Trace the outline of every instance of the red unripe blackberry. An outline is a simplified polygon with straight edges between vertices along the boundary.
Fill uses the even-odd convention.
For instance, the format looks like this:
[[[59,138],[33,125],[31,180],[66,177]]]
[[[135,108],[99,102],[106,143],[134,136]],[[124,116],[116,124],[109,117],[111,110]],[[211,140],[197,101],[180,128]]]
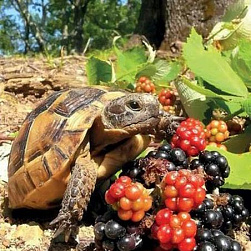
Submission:
[[[194,156],[198,155],[200,151],[204,150],[206,146],[205,134],[204,129],[202,123],[198,120],[192,118],[188,118],[187,120],[181,122],[180,126],[179,126],[176,131],[176,135],[175,133],[172,138],[172,143],[173,147],[178,147],[185,151],[188,156]]]

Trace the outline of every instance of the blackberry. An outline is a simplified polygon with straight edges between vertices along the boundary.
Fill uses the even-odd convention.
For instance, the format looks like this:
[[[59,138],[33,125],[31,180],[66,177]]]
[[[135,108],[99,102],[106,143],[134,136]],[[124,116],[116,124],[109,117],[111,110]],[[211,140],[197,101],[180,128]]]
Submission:
[[[206,211],[205,212],[203,216],[203,222],[205,226],[213,228],[217,228],[217,229],[221,227],[224,219],[222,214],[221,211],[218,211],[211,209]]]
[[[241,251],[241,245],[236,241],[229,237],[219,230],[210,229],[202,228],[198,228],[196,236],[197,247],[194,249],[197,251],[225,251],[229,250],[236,251]]]
[[[168,153],[164,151],[158,150],[154,157],[156,158],[169,159],[170,157]]]
[[[136,248],[136,240],[135,236],[127,234],[128,235],[126,235],[120,239],[118,240],[117,245],[117,246],[120,251],[124,251],[133,250]]]
[[[170,171],[177,171],[181,169],[187,168],[188,164],[188,159],[185,152],[182,149],[178,148],[172,148],[172,146],[168,143],[164,143],[164,144],[160,146],[157,150],[157,151],[150,151],[146,157],[153,157],[158,159],[158,158],[162,159],[166,159],[173,163],[177,167],[173,170],[167,170]]]
[[[172,148],[171,144],[166,143],[162,145],[157,149],[160,151],[166,151],[164,152],[169,153],[172,149]]]
[[[140,159],[135,159],[137,160],[130,161],[123,165],[122,168],[122,173],[121,171],[120,176],[126,176],[130,177],[133,181],[142,182],[143,184],[143,180],[142,176],[144,172],[140,167],[139,165]]]
[[[123,221],[119,219],[116,215],[112,214],[108,211],[102,216],[97,217],[96,222],[94,226],[95,244],[97,250],[118,251],[129,251],[133,250],[142,246],[142,233],[137,224],[132,223],[128,224],[128,222]]]
[[[233,229],[236,229],[240,227],[243,222],[247,221],[247,220],[249,216],[249,212],[246,207],[245,209],[243,198],[240,196],[227,194],[226,199],[227,197],[227,204],[220,207],[221,210],[224,218],[223,230],[226,234],[227,233]]]
[[[210,242],[207,241],[199,243],[196,249],[196,251],[216,251],[216,247]]]
[[[229,177],[230,172],[230,168],[228,164],[227,159],[217,151],[210,151],[204,150],[206,151],[202,151],[199,155],[199,158],[191,161],[189,168],[192,170],[196,169],[200,169],[204,170],[207,176],[206,179],[206,187],[209,192],[213,190],[218,187],[221,187],[225,182],[225,178]]]
[[[244,221],[245,223],[249,216],[249,211],[245,208],[242,197],[235,195],[233,196],[229,194],[219,194],[215,199],[215,203],[213,199],[206,198],[200,206],[195,210],[191,212],[192,216],[199,221],[197,225],[211,229],[220,229],[224,233],[228,233],[233,229],[238,229]]]
[[[199,226],[203,226],[208,228],[211,229],[218,229],[222,226],[224,219],[222,213],[220,209],[215,209],[213,200],[206,198],[200,206],[196,209],[191,212],[191,213],[194,218],[199,220]]]
[[[185,153],[182,149],[178,148],[174,148],[170,151],[170,155],[169,160],[173,162],[176,166],[182,165],[186,162],[187,158]]]
[[[230,242],[232,242],[230,238],[231,237],[229,237],[225,235],[219,235],[214,237],[213,242],[218,250],[225,251],[231,250],[232,243]]]

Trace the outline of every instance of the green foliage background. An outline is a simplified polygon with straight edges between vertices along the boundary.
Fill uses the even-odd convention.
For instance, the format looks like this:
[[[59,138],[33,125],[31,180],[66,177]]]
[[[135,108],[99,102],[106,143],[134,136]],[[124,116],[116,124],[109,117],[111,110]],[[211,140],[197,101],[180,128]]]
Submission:
[[[140,0],[121,1],[115,0],[84,0],[80,1],[58,0],[1,0],[0,5],[0,55],[8,55],[20,53],[35,53],[39,52],[48,53],[53,56],[59,56],[60,51],[63,47],[68,54],[79,50],[76,45],[76,34],[82,28],[82,46],[86,46],[87,42],[89,43],[88,48],[89,50],[109,48],[112,44],[113,37],[118,35],[127,37],[128,34],[132,34],[136,26],[141,4]],[[43,50],[39,45],[36,36],[38,33],[45,45]],[[80,23],[84,23],[80,28],[76,25]],[[26,21],[29,14],[30,21]]]

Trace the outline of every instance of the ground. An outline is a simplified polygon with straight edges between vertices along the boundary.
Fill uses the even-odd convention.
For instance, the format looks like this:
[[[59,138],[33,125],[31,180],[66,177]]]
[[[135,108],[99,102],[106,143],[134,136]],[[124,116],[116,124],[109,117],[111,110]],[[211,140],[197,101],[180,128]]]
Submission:
[[[86,86],[86,77],[84,67],[86,60],[84,57],[73,57],[58,58],[57,59],[39,58],[34,59],[14,58],[0,58],[0,250],[19,251],[33,251],[40,250],[63,251],[84,250],[85,243],[93,239],[93,230],[92,226],[81,226],[76,240],[70,240],[69,243],[64,243],[62,237],[53,240],[53,236],[54,230],[49,227],[49,222],[56,216],[58,209],[47,211],[38,212],[26,211],[11,212],[8,208],[7,188],[7,173],[8,157],[11,147],[12,141],[22,122],[28,113],[42,100],[54,91],[66,88]],[[245,236],[248,230],[244,229],[245,234],[239,233],[237,238],[241,240],[247,251],[251,249],[250,240]],[[94,250],[91,246],[90,250]]]

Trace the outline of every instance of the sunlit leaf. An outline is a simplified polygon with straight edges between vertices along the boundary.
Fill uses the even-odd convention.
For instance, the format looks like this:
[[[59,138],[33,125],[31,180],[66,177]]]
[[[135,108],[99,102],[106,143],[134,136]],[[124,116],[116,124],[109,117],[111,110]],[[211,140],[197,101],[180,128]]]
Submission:
[[[145,52],[143,48],[136,47],[132,49],[127,51],[122,51],[116,48],[115,49],[117,56],[117,60],[115,69],[116,75],[116,79],[120,81],[125,80],[123,81],[132,82],[135,80],[135,76],[140,68],[142,68],[147,61],[147,56],[146,58]]]
[[[154,64],[157,70],[155,74],[152,79],[158,83],[167,83],[177,78],[177,77],[181,70],[181,64],[178,62],[174,62],[163,60],[157,60]]]
[[[183,55],[189,68],[197,75],[201,77],[220,92],[223,92],[231,95],[243,97],[247,97],[247,89],[241,78],[237,75],[226,61],[221,55],[213,46],[209,46],[207,50],[203,47],[202,41],[202,37],[196,33],[196,32],[193,28],[191,34],[187,41],[184,45],[183,50]]]
[[[112,78],[112,69],[111,65],[107,62],[94,57],[91,57],[88,61],[86,67],[86,71],[89,84],[93,85],[96,84],[100,84],[100,82],[110,82]]]

